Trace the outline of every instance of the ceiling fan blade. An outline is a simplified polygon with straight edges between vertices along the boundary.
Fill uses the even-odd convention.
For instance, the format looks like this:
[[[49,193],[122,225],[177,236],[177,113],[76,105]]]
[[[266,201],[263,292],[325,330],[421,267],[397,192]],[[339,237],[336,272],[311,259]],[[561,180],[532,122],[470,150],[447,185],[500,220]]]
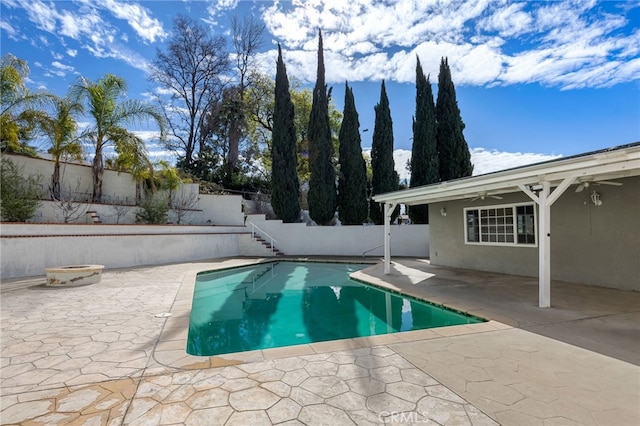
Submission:
[[[500,200],[504,198],[502,196],[494,195],[488,195],[488,197],[489,197]]]
[[[604,185],[618,186],[622,186],[623,184],[619,182],[607,181],[597,181],[599,182],[595,182],[595,184]]]
[[[586,186],[585,183],[580,183],[582,184],[578,185],[575,191],[577,193],[582,192]]]

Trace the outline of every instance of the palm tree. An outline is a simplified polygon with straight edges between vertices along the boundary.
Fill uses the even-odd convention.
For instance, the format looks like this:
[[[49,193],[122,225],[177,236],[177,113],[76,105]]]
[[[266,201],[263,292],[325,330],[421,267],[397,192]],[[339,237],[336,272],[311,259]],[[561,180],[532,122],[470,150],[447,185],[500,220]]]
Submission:
[[[29,73],[29,68],[25,60],[19,59],[11,54],[7,54],[0,59],[0,151],[15,152],[35,156],[37,151],[26,143],[31,139],[32,133],[42,117],[42,111],[35,109],[50,101],[53,96],[46,93],[33,93],[28,90],[25,83]]]
[[[65,158],[73,160],[81,160],[83,151],[80,140],[77,136],[77,131],[78,127],[74,115],[83,112],[82,105],[73,101],[68,98],[56,98],[54,112],[53,116],[45,115],[39,120],[39,125],[42,130],[48,137],[51,143],[48,153],[51,154],[54,161],[54,169],[51,180],[51,185],[50,190],[53,200],[60,200],[60,159]]]
[[[170,207],[173,202],[173,191],[179,188],[180,184],[182,180],[179,175],[178,169],[170,165],[170,163],[164,160],[160,160],[156,163],[160,170],[155,174],[158,178],[158,185],[160,188],[168,191],[168,199]]]
[[[117,138],[116,152],[118,156],[114,159],[107,159],[105,162],[109,167],[117,171],[130,173],[133,177],[136,183],[136,202],[142,202],[143,184],[145,181],[152,193],[156,193],[153,164],[148,157],[147,149],[144,141],[138,136],[129,132],[124,129],[120,129],[123,134]]]
[[[106,147],[111,146],[115,148],[131,142],[130,132],[123,127],[128,124],[137,124],[151,119],[157,123],[160,129],[162,139],[165,134],[165,122],[161,113],[151,106],[137,100],[126,100],[119,103],[119,99],[126,94],[126,83],[123,78],[110,74],[106,74],[95,82],[93,82],[81,76],[71,89],[72,98],[87,104],[88,108],[88,113],[93,122],[91,127],[80,135],[92,142],[95,150],[95,154],[92,163],[93,187],[92,202],[100,203],[102,195],[102,180],[104,171],[103,152]]]

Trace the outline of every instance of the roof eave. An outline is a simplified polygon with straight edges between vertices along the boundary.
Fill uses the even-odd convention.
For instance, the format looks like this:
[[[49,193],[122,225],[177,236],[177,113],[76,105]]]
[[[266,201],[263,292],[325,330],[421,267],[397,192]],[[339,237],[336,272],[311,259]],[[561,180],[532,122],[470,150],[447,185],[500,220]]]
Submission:
[[[498,194],[519,191],[519,186],[535,185],[546,181],[555,186],[567,178],[571,178],[579,181],[588,179],[603,180],[603,175],[608,179],[612,179],[640,175],[640,144],[636,143],[615,149],[599,151],[588,155],[583,155],[555,160],[479,176],[469,177],[393,192],[375,195],[372,200],[382,203],[400,203],[410,205],[421,204],[472,197],[480,193]]]

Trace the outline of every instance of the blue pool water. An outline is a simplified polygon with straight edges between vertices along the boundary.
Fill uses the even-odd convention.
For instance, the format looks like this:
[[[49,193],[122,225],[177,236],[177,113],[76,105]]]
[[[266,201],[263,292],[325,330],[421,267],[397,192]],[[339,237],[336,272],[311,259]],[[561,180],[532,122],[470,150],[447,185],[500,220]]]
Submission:
[[[193,355],[206,356],[340,339],[479,322],[483,320],[366,285],[349,278],[349,274],[371,265],[360,264],[298,262],[282,261],[197,274],[186,351]]]

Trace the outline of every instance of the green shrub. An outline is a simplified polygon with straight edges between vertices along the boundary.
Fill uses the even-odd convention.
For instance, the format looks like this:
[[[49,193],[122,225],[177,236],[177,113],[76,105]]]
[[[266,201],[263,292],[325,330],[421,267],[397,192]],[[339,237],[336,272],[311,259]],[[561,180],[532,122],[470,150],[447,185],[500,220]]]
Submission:
[[[25,222],[33,217],[40,203],[40,192],[42,177],[41,175],[34,175],[24,176],[24,166],[18,166],[14,162],[7,158],[2,158],[0,165],[1,174],[0,181],[0,220],[8,222]]]
[[[147,196],[138,208],[135,214],[136,218],[136,222],[140,223],[155,224],[166,224],[168,220],[169,205],[167,199],[161,197],[151,196]]]

